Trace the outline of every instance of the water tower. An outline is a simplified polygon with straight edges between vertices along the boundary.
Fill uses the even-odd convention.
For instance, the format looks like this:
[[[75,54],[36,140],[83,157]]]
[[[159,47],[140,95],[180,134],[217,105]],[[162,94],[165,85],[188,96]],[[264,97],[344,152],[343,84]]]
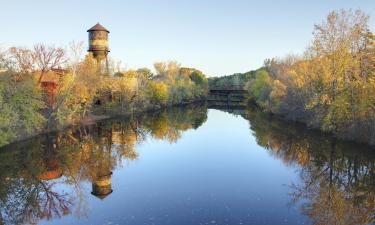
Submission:
[[[100,65],[103,59],[104,61],[105,59],[107,70],[108,72],[108,61],[107,57],[109,52],[108,37],[109,31],[104,27],[101,24],[97,23],[97,24],[88,30],[87,31],[89,34],[89,47],[88,52],[91,52]]]

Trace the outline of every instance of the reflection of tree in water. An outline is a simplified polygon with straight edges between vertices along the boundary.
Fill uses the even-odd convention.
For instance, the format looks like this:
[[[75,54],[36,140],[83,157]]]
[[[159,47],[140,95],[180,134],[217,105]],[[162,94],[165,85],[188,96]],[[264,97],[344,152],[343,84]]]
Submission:
[[[112,172],[125,161],[132,161],[138,159],[138,154],[135,148],[137,144],[142,143],[149,137],[176,142],[180,136],[182,131],[199,127],[207,119],[207,108],[203,106],[188,106],[190,107],[174,108],[153,113],[145,113],[133,118],[118,119],[100,122],[94,125],[65,130],[64,132],[42,136],[23,142],[7,146],[0,151],[0,224],[35,224],[41,219],[54,219],[74,212],[77,217],[86,216],[88,207],[82,183],[87,182],[92,183],[92,194],[102,199],[112,193],[111,178]],[[68,185],[73,190],[68,193],[61,191],[60,185]]]
[[[72,205],[70,196],[64,192],[54,190],[54,186],[59,182],[53,179],[58,179],[61,175],[58,166],[54,148],[50,141],[33,140],[31,145],[23,145],[19,147],[28,148],[28,152],[15,149],[5,150],[0,158],[0,178],[2,184],[0,190],[0,212],[5,223],[15,224],[36,223],[38,219],[50,219],[54,217],[59,217],[69,213],[69,207]],[[53,147],[44,149],[39,147],[43,142],[46,147]],[[53,138],[46,140],[53,140]]]
[[[288,124],[253,109],[249,109],[243,114],[244,118],[248,119],[252,130],[259,144],[269,150],[272,155],[281,160],[286,164],[296,166],[300,171],[301,183],[292,185],[292,203],[302,202],[302,212],[310,218],[313,224],[367,224],[375,221],[375,150],[368,147],[347,142],[340,142],[327,136],[315,131],[309,131],[304,126]]]
[[[194,106],[178,107],[172,108],[169,110],[160,111],[156,113],[144,114],[148,119],[141,119],[145,122],[142,127],[149,131],[152,137],[163,140],[167,140],[171,143],[175,143],[181,136],[181,132],[191,129],[196,129],[204,123],[207,119],[207,108],[202,106],[196,106],[192,105]]]

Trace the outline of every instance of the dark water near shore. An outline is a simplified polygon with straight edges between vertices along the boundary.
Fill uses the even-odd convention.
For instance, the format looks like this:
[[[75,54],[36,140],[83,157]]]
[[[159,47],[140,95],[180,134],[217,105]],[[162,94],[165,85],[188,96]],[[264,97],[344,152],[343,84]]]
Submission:
[[[161,225],[208,224],[373,224],[375,219],[375,149],[363,145],[338,141],[319,132],[311,131],[297,124],[288,124],[253,109],[208,109],[205,105],[177,108],[126,118],[103,121],[91,126],[69,129],[63,132],[41,136],[0,149],[0,224],[157,224]]]

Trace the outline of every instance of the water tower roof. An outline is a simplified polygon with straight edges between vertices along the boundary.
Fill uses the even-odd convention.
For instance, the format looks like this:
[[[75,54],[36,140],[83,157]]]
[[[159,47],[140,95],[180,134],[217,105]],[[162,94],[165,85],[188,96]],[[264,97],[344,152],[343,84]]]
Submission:
[[[90,193],[93,195],[102,200],[109,196],[111,193],[112,195],[113,190],[111,188],[111,191],[109,193],[105,194],[96,194],[92,192]]]
[[[102,24],[97,23],[97,24],[88,30],[87,31],[87,32],[96,31],[105,31],[109,33],[109,32],[106,28],[101,25]]]

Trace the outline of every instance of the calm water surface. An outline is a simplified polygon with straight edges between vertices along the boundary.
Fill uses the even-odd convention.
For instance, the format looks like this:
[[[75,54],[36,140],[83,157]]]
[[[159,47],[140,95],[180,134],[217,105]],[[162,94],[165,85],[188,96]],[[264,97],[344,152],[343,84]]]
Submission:
[[[357,144],[337,141],[318,132],[309,131],[303,126],[285,123],[252,109],[230,110],[207,109],[205,105],[171,109],[142,115],[135,118],[124,118],[105,121],[90,126],[66,130],[60,133],[41,136],[0,149],[0,224],[146,224],[171,225],[198,224],[370,224],[374,222],[375,212],[375,149]]]

